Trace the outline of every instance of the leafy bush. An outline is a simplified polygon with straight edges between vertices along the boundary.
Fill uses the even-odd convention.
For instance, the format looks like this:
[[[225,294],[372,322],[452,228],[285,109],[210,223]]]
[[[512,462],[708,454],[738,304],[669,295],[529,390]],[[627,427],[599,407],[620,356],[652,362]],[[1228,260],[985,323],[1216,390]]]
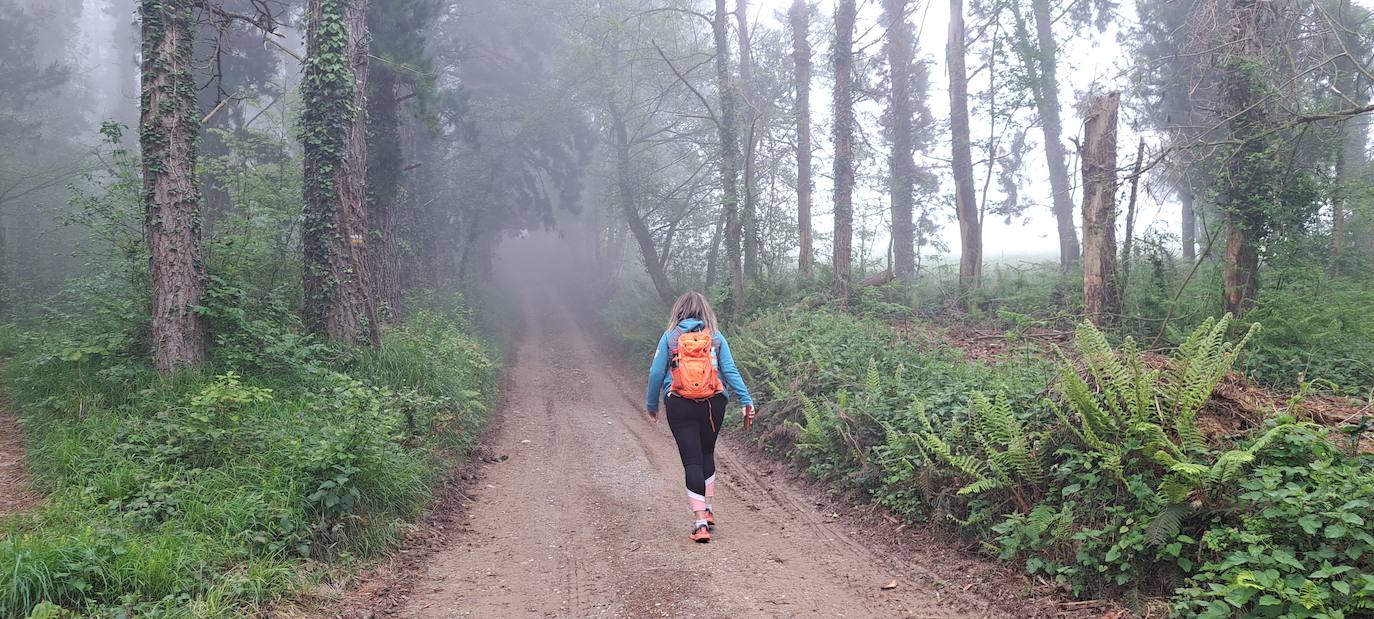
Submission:
[[[299,344],[252,351],[260,340],[224,343],[212,369],[164,378],[115,354],[66,356],[47,347],[64,342],[45,330],[26,339],[4,371],[3,382],[25,419],[35,480],[50,496],[39,512],[7,521],[0,535],[0,616],[23,616],[42,601],[84,613],[147,616],[241,616],[321,572],[312,561],[375,553],[396,538],[427,500],[430,485],[481,428],[495,385],[495,369],[483,346],[462,330],[463,323],[421,310],[406,327],[386,331],[383,350],[360,352],[329,349],[300,337]],[[270,320],[264,319],[266,330],[282,328]]]
[[[1226,525],[1211,528],[1202,535],[1199,546],[1202,563],[1179,591],[1176,609],[1180,614],[1227,618],[1242,611],[1258,616],[1283,617],[1323,617],[1364,616],[1374,609],[1374,538],[1367,523],[1374,520],[1374,461],[1349,459],[1331,446],[1318,431],[1307,430],[1286,432],[1256,452],[1257,466],[1239,482],[1238,512]]]

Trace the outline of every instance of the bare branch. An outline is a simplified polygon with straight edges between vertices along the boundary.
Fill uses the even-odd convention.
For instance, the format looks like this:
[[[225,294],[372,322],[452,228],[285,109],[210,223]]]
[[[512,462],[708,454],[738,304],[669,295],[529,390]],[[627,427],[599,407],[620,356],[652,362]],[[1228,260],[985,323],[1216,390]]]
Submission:
[[[656,40],[652,40],[651,44],[661,58],[667,65],[681,83],[685,86],[693,93],[706,109],[708,116],[713,123],[719,125],[719,120],[709,102],[704,96],[678,69],[666,55],[658,44]]]

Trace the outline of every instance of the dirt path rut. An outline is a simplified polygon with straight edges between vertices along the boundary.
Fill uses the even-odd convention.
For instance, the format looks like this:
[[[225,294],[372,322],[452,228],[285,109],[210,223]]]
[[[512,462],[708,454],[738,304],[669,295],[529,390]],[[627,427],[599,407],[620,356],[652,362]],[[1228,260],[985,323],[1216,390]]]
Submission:
[[[940,568],[890,556],[850,537],[840,525],[821,514],[808,494],[778,477],[754,473],[726,438],[718,454],[722,484],[716,502],[720,525],[710,545],[690,543],[681,467],[666,423],[650,426],[641,417],[642,377],[626,377],[602,355],[587,328],[545,292],[526,294],[526,326],[507,380],[496,429],[485,443],[489,463],[481,480],[468,490],[471,502],[441,544],[394,587],[407,590],[385,610],[374,608],[360,614],[426,618],[475,617],[958,617],[1005,616],[965,587],[952,586],[938,576]]]
[[[22,436],[17,419],[6,407],[6,403],[0,399],[0,516],[22,512],[32,507],[37,501],[36,495],[30,490],[26,456]]]

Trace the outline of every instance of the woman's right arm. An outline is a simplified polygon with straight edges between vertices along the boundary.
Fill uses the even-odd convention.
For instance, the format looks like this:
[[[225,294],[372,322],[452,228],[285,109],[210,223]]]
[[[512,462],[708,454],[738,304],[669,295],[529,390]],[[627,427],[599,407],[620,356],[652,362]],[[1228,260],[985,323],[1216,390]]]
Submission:
[[[668,335],[666,331],[661,337],[652,363],[649,372],[646,394],[646,409],[650,415],[656,415],[659,408],[660,400],[662,396],[663,384],[667,370],[669,353],[668,348]]]

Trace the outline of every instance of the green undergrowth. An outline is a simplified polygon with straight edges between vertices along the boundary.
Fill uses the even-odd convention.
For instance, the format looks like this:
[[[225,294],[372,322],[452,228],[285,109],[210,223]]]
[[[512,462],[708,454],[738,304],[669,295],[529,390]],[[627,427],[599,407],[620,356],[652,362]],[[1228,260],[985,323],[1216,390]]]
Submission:
[[[1254,338],[1236,369],[1258,384],[1283,392],[1297,392],[1303,385],[1367,400],[1374,391],[1374,314],[1366,309],[1374,304],[1374,284],[1366,265],[1352,265],[1341,278],[1327,278],[1324,263],[1266,267],[1256,306],[1245,319],[1263,324],[1265,329]],[[949,313],[948,298],[955,294],[952,276],[943,272],[915,283],[911,293],[917,312],[944,321],[957,318],[979,328],[1015,331],[1032,326],[1064,331],[1073,328],[1081,314],[1081,272],[1062,273],[1054,263],[991,264],[985,270],[983,287],[970,294],[971,313],[961,315]],[[1188,280],[1192,264],[1148,246],[1136,259],[1124,296],[1124,308],[1113,322],[1112,333],[1129,336],[1167,348],[1175,346],[1206,320],[1221,314],[1222,265],[1205,261]]]
[[[236,309],[235,290],[217,287],[210,311],[217,341],[211,366],[163,378],[142,363],[135,344],[102,334],[120,332],[61,319],[26,330],[0,327],[0,353],[8,357],[0,377],[6,395],[22,419],[35,483],[48,499],[36,512],[0,521],[0,617],[23,617],[43,603],[37,614],[61,616],[57,608],[95,617],[228,617],[245,615],[321,578],[328,566],[374,555],[397,540],[429,499],[431,487],[445,469],[468,450],[484,423],[496,386],[497,364],[463,312],[417,311],[384,333],[385,347],[375,351],[338,349],[301,334],[290,312],[261,308],[249,314]]]
[[[1114,345],[1090,324],[1079,327],[1076,360],[1016,352],[997,362],[974,361],[883,313],[883,305],[866,298],[850,314],[824,308],[768,310],[731,333],[733,350],[760,404],[759,437],[765,447],[799,463],[812,476],[865,495],[904,518],[951,531],[1080,597],[1110,596],[1184,616],[1368,617],[1374,607],[1374,462],[1328,441],[1324,430],[1282,415],[1233,437],[1204,432],[1199,413],[1221,377],[1262,332],[1239,335],[1229,319],[1203,321],[1181,339],[1169,366],[1151,368],[1130,339]]]

